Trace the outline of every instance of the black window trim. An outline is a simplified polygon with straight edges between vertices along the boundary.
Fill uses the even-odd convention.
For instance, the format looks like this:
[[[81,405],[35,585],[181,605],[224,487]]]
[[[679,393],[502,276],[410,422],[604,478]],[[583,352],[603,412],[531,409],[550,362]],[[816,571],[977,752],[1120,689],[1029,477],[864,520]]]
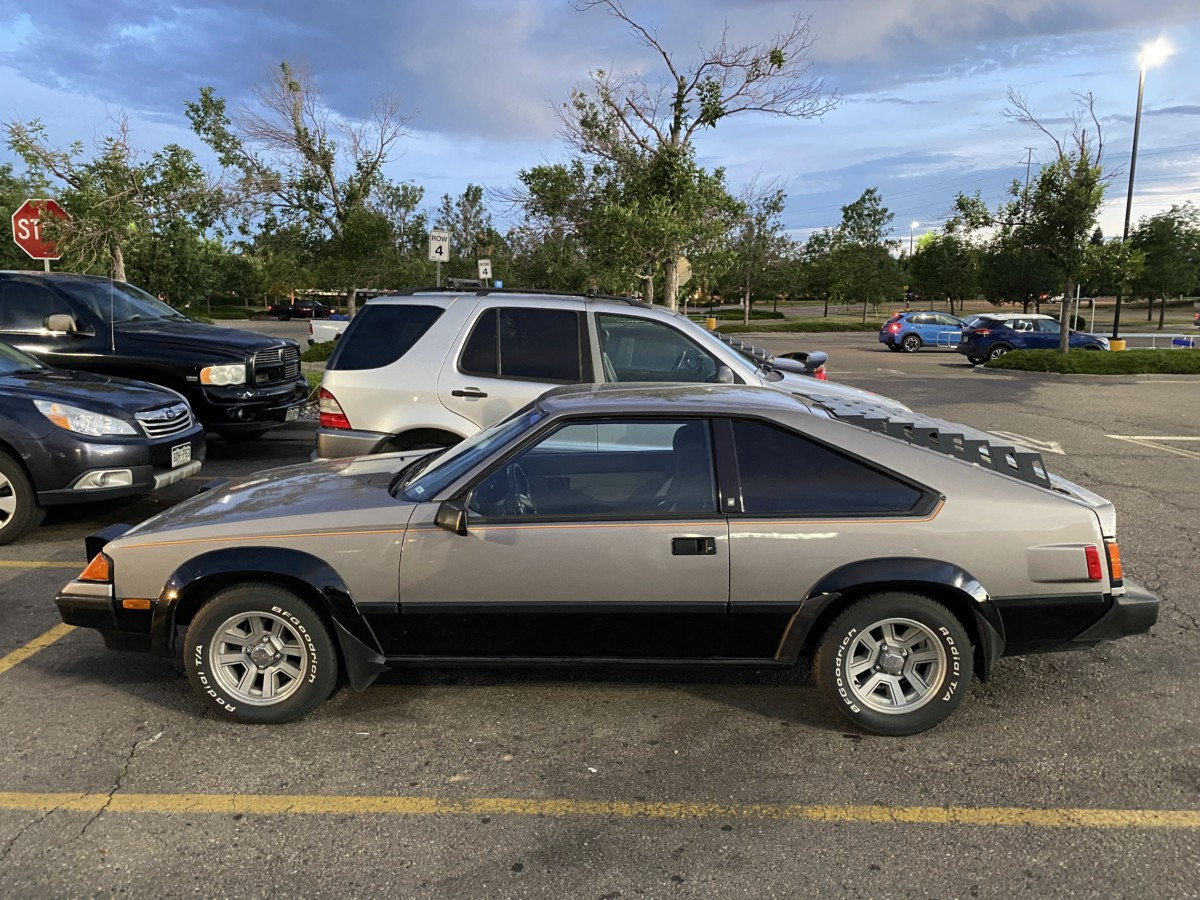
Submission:
[[[562,385],[591,383],[592,371],[590,367],[591,355],[585,323],[583,319],[583,311],[556,307],[486,306],[475,317],[460,348],[455,364],[456,371],[461,375],[470,378],[485,378],[494,380]],[[499,315],[501,309],[540,310],[560,311],[574,314],[577,319],[579,350],[579,377],[576,381],[509,375],[501,373],[486,373],[465,369],[463,365],[463,357],[476,327],[483,316],[490,312],[494,312],[497,318],[496,339],[496,356],[498,367],[501,365]]]
[[[739,520],[852,521],[887,519],[926,519],[945,500],[944,495],[903,474],[889,469],[811,434],[799,431],[773,419],[748,414],[723,417],[725,423],[718,427],[727,433],[727,442],[718,442],[718,446],[728,457],[723,466],[718,460],[718,472],[732,481],[737,502],[736,511],[730,508],[729,514],[732,525]],[[772,512],[754,513],[745,511],[741,479],[736,457],[736,447],[733,437],[733,423],[738,420],[757,422],[789,433],[886,477],[893,479],[917,491],[921,496],[911,509],[902,512],[840,513],[803,514],[792,512]]]
[[[687,421],[704,421],[708,423],[712,444],[717,506],[717,511],[712,513],[660,513],[635,515],[625,514],[584,516],[579,514],[563,515],[498,516],[488,517],[468,515],[468,529],[473,522],[483,526],[527,524],[596,523],[659,521],[682,522],[722,522],[727,518],[724,485],[720,460],[720,447],[716,437],[716,421],[712,416],[667,414],[659,412],[616,415],[579,415],[557,418],[540,423],[528,434],[501,455],[490,460],[468,478],[462,486],[445,497],[449,500],[465,500],[473,489],[527,448],[569,425],[611,422],[628,422],[640,420],[668,422]],[[429,502],[441,502],[432,497]]]

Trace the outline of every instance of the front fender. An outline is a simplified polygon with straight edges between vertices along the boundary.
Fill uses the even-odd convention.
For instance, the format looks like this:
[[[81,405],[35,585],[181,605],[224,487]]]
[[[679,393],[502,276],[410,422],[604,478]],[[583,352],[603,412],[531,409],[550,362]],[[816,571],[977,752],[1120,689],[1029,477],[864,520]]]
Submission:
[[[827,573],[811,589],[790,623],[776,657],[784,661],[793,661],[823,631],[843,605],[840,601],[846,597],[891,590],[908,590],[930,594],[945,601],[961,614],[967,615],[974,627],[977,649],[976,672],[981,680],[986,680],[993,664],[1002,654],[1005,642],[1004,625],[998,609],[981,583],[963,569],[951,563],[923,558],[879,558],[851,563]]]
[[[340,646],[351,686],[358,690],[365,688],[381,672],[387,668],[376,637],[356,606],[340,575],[325,561],[309,553],[287,548],[267,547],[230,547],[203,553],[184,562],[168,579],[154,608],[151,625],[151,650],[159,656],[174,656],[177,623],[189,620],[206,599],[224,587],[242,581],[268,580],[292,588],[327,614],[333,624],[332,631]]]

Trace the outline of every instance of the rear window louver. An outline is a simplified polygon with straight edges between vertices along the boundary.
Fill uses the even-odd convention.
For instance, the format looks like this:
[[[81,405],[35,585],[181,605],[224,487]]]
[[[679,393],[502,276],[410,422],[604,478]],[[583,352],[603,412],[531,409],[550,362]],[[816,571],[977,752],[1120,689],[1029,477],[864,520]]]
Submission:
[[[1041,453],[976,429],[913,412],[898,414],[887,408],[860,399],[822,398],[815,401],[839,421],[892,437],[914,445],[934,450],[1040,487],[1053,488]]]

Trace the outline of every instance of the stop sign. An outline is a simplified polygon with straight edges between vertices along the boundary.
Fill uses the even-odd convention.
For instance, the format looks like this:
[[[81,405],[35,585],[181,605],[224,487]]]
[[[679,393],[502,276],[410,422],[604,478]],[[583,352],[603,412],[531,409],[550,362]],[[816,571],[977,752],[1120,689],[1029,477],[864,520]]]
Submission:
[[[32,259],[55,260],[59,258],[57,242],[43,239],[41,219],[44,212],[60,220],[68,220],[69,216],[54,199],[28,199],[12,214],[12,232],[14,242]]]

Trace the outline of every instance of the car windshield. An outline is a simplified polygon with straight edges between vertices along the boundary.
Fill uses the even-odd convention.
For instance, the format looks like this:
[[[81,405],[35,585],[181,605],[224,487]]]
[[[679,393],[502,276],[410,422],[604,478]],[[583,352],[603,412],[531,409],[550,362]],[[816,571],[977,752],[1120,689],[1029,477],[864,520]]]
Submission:
[[[25,372],[38,371],[48,368],[40,362],[4,342],[0,342],[0,377]]]
[[[729,353],[734,349],[720,339],[717,335],[682,315],[678,315],[681,326],[692,337],[698,336],[701,341],[713,346],[720,348],[722,352],[721,363],[727,365],[736,370],[740,369],[743,374],[755,375],[760,367],[736,351]]]
[[[142,290],[126,283],[115,281],[69,281],[60,285],[63,290],[86,307],[106,324],[154,320],[166,320],[189,321],[188,318],[164,302],[159,300]]]
[[[425,459],[419,461],[397,487],[407,499],[420,502],[429,499],[477,465],[497,448],[506,444],[534,426],[543,418],[543,413],[533,408],[527,407],[500,421],[463,442],[441,453],[433,455],[431,462],[424,465]]]

